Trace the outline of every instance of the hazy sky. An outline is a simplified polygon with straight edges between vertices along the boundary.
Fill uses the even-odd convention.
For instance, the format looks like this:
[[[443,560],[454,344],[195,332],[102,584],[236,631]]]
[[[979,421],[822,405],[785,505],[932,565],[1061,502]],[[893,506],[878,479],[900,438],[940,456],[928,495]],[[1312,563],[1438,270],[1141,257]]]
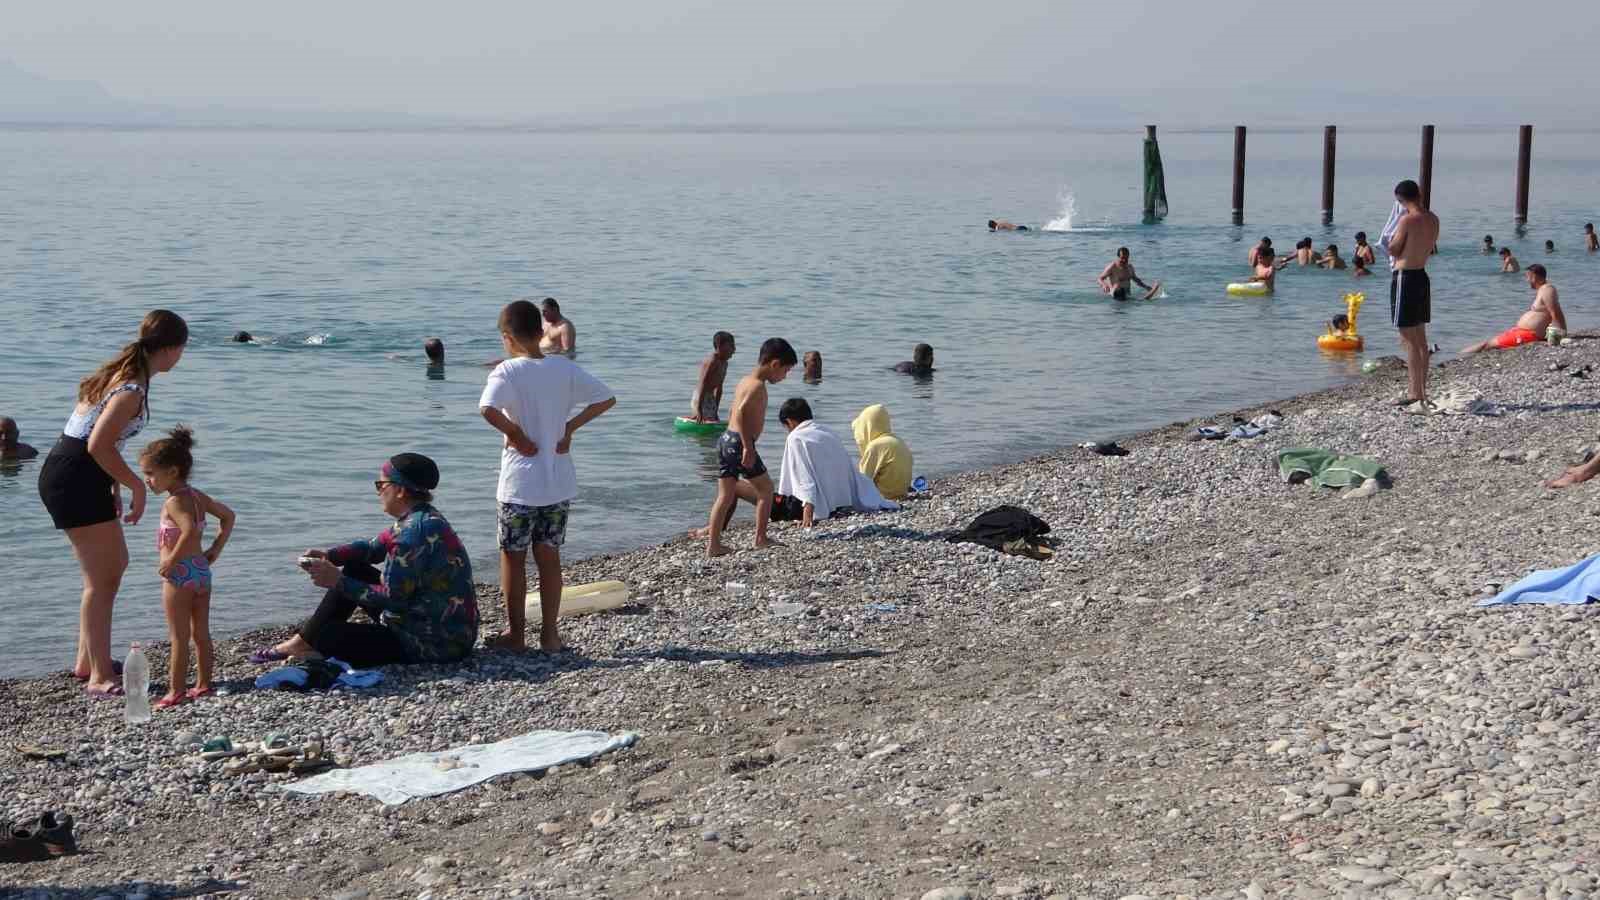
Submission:
[[[384,110],[505,118],[625,109],[661,103],[865,85],[1014,84],[1047,91],[1146,98],[1177,86],[1232,92],[1257,84],[1286,89],[1462,95],[1482,90],[1500,97],[1571,95],[1585,106],[1593,77],[1593,44],[1600,35],[1600,3],[1431,0],[1424,2],[1289,2],[1258,0],[768,0],[527,0],[282,0],[250,4],[204,0],[54,0],[48,3],[7,2],[0,31],[0,55],[47,78],[96,80],[120,97],[157,103]]]

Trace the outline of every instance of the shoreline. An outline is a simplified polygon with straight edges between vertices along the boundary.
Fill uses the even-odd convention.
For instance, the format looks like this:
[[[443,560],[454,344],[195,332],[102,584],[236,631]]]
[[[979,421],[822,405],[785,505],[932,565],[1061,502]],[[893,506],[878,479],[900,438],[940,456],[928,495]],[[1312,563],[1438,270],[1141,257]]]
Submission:
[[[1101,439],[1120,444],[1190,431],[1197,423],[1221,422],[1246,412],[1266,412],[1267,408],[1279,408],[1288,407],[1342,391],[1351,385],[1372,379],[1370,374],[1349,382],[1276,400],[1263,400],[1257,404],[1249,404],[1183,420],[1149,428],[1107,432]],[[695,525],[684,526],[676,535],[661,541],[653,541],[625,548],[594,552],[585,556],[562,560],[563,569],[575,569],[581,565],[587,566],[618,559],[642,552],[673,548],[686,543],[696,543],[685,536]],[[996,472],[1039,461],[1049,460],[1065,453],[1077,452],[1075,445],[1068,445],[1003,463],[996,463],[980,468],[953,469],[945,474],[931,471],[930,478],[936,486]],[[216,644],[246,642],[261,638],[264,642],[271,636],[280,636],[295,625],[297,620],[269,625],[256,625],[223,634],[212,634]],[[0,677],[0,687],[15,682],[27,682],[59,676],[65,669],[53,669],[40,673],[15,674]],[[731,536],[754,529],[754,519],[738,515],[750,512],[745,503],[740,505],[728,530]],[[494,604],[504,605],[499,596],[499,585],[490,581],[473,581],[481,604],[486,596],[493,596]],[[1575,341],[1600,339],[1600,330],[1594,331],[1575,331],[1568,336]],[[140,641],[144,647],[166,647],[167,641]],[[1435,367],[1435,372],[1446,365],[1458,364],[1459,359],[1452,359]],[[315,604],[315,597],[307,595],[307,613]],[[1394,356],[1375,356],[1370,359],[1401,359]],[[536,580],[530,582],[530,595],[536,592]],[[710,495],[714,495],[715,482],[706,482],[710,489]],[[530,579],[534,577],[533,565],[529,566]],[[941,493],[937,490],[930,495],[933,499]],[[157,671],[152,667],[152,685]],[[482,652],[483,648],[481,643],[476,652]],[[484,559],[497,559],[492,554]],[[576,583],[568,578],[568,586]],[[785,525],[774,522],[774,527]]]
[[[0,783],[12,814],[64,807],[78,819],[83,854],[59,861],[0,866],[0,893],[28,897],[225,892],[232,897],[643,896],[666,885],[689,895],[936,896],[1365,896],[1594,894],[1600,877],[1600,785],[1586,764],[1600,744],[1588,712],[1600,708],[1600,687],[1585,676],[1600,660],[1595,607],[1481,610],[1473,602],[1530,570],[1569,564],[1593,552],[1577,523],[1600,513],[1594,484],[1552,493],[1539,486],[1596,439],[1597,388],[1567,372],[1600,360],[1600,341],[1455,359],[1430,371],[1431,393],[1471,387],[1506,409],[1501,416],[1408,416],[1388,405],[1401,380],[1393,373],[1116,438],[1132,455],[1106,458],[1073,448],[949,475],[902,511],[774,532],[786,547],[710,561],[687,539],[566,562],[570,584],[618,576],[631,584],[631,606],[563,628],[582,654],[552,658],[480,652],[458,666],[391,667],[376,690],[319,695],[249,692],[182,706],[134,729],[63,676],[0,679]],[[550,774],[503,777],[447,796],[388,808],[361,797],[300,798],[266,789],[285,775],[226,776],[189,758],[189,738],[322,733],[356,765],[540,728],[588,728],[641,734],[637,747]],[[1364,499],[1280,482],[1275,450],[1312,445],[1370,456],[1388,467],[1394,487]],[[1044,563],[938,539],[999,502],[1026,507],[1052,524],[1057,556]],[[1271,409],[1287,414],[1283,426],[1251,441],[1183,442],[1193,424]],[[255,676],[238,654],[282,627],[217,640],[220,681]],[[497,587],[478,585],[486,633],[502,620]],[[23,760],[15,743],[60,744],[63,760]],[[748,522],[731,532],[735,546],[748,545]]]

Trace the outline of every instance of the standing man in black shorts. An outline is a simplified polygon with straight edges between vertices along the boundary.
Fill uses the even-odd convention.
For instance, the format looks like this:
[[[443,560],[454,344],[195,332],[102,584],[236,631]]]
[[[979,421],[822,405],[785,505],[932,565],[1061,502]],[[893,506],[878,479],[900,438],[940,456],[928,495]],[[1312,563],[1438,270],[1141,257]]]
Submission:
[[[1431,317],[1431,289],[1429,277],[1425,267],[1438,242],[1440,225],[1438,217],[1423,207],[1420,187],[1413,180],[1404,180],[1395,187],[1395,198],[1405,209],[1387,246],[1393,268],[1391,286],[1391,318],[1404,348],[1409,378],[1409,393],[1398,402],[1403,407],[1421,404],[1415,411],[1424,412],[1431,408],[1425,394],[1429,357],[1426,329]]]

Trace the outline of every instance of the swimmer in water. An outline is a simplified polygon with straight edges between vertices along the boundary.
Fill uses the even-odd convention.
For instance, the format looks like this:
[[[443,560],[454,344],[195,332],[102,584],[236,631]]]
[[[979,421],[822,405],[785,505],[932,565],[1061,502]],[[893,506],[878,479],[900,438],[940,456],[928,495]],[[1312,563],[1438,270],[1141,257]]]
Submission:
[[[1154,287],[1140,280],[1130,262],[1130,250],[1126,247],[1120,247],[1116,253],[1116,257],[1103,271],[1097,280],[1103,292],[1120,301],[1128,299],[1130,282],[1138,285],[1146,290],[1145,299],[1152,299],[1161,286],[1159,281]]]
[[[990,231],[1015,231],[1024,232],[1029,231],[1028,226],[1015,224],[1004,220],[998,220],[990,219],[987,224]]]
[[[39,452],[33,446],[19,442],[19,428],[14,419],[7,417],[0,417],[0,459],[13,460],[22,460],[36,458]]]
[[[232,342],[239,343],[249,343],[254,340],[252,335],[248,331],[244,331],[240,331],[235,333],[231,339]]]
[[[1368,242],[1366,233],[1362,231],[1355,234],[1355,249],[1352,256],[1353,261],[1361,264],[1358,268],[1368,268],[1375,263],[1375,252]]]
[[[541,311],[544,324],[544,329],[539,344],[540,351],[546,355],[563,355],[572,360],[576,356],[576,329],[572,322],[562,315],[559,302],[554,298],[547,297],[541,304]]]
[[[822,380],[823,366],[822,354],[818,351],[813,350],[805,353],[802,360],[803,364],[803,382],[810,384],[817,384]]]
[[[1247,258],[1247,264],[1253,269],[1257,264],[1259,259],[1264,256],[1270,260],[1276,258],[1270,237],[1263,236],[1257,244],[1250,249]]]
[[[1516,273],[1520,271],[1520,264],[1508,247],[1503,247],[1498,251],[1502,261],[1501,273]]]
[[[445,362],[445,349],[441,338],[434,337],[426,340],[424,344],[424,350],[430,366],[443,366]]]
[[[1313,242],[1310,237],[1306,237],[1297,243],[1293,261],[1300,266],[1321,265],[1321,257],[1314,251]]]
[[[1556,253],[1556,249],[1553,240],[1546,240],[1544,247],[1546,254]]]
[[[1352,277],[1366,277],[1372,274],[1363,256],[1358,254],[1352,256],[1352,267],[1353,265]]]
[[[931,375],[934,371],[934,351],[930,344],[919,343],[914,348],[912,361],[902,361],[894,366],[893,370],[898,373],[919,376]]]
[[[735,336],[725,331],[718,331],[713,336],[713,351],[702,361],[696,388],[691,397],[692,422],[720,422],[720,408],[728,362],[736,351]]]
[[[1318,263],[1322,268],[1330,270],[1344,269],[1347,267],[1344,259],[1340,257],[1337,245],[1333,244],[1329,244],[1325,252]]]
[[[1586,250],[1591,253],[1600,251],[1600,236],[1597,236],[1593,223],[1587,223],[1584,227],[1584,237]]]
[[[1493,255],[1496,251],[1492,235],[1486,235],[1484,236],[1480,252],[1484,255]]]

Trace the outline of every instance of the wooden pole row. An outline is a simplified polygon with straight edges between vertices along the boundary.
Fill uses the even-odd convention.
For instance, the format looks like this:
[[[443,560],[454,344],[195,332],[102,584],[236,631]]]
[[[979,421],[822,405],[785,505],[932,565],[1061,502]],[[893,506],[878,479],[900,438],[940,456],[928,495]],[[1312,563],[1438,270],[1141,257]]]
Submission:
[[[1532,125],[1524,125],[1519,128],[1518,157],[1516,175],[1515,224],[1520,227],[1527,223],[1531,161]],[[1321,211],[1323,225],[1332,225],[1334,210],[1337,128],[1329,124],[1324,131],[1323,167]],[[1242,225],[1244,213],[1244,191],[1247,130],[1243,125],[1234,128],[1233,186],[1231,218],[1234,225]],[[1422,206],[1431,210],[1435,125],[1422,125],[1418,180],[1422,195]],[[1154,126],[1147,126],[1147,135],[1154,137]]]

